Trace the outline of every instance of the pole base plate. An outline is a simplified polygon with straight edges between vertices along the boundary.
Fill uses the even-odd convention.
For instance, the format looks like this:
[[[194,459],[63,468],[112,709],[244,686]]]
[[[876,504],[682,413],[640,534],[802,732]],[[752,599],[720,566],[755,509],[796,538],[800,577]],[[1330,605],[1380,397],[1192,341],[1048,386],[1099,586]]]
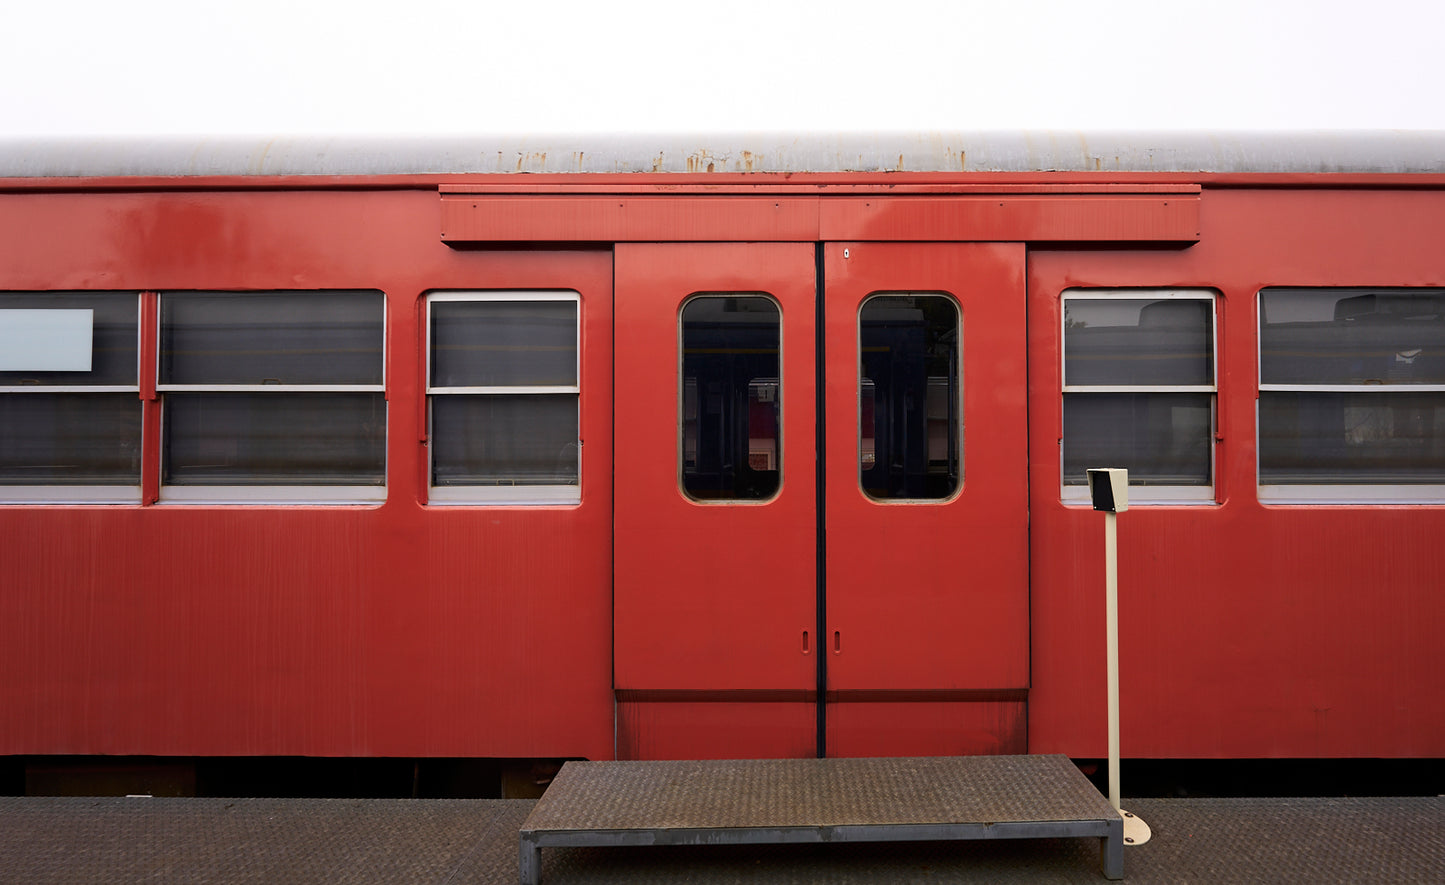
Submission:
[[[1124,820],[1124,845],[1134,847],[1147,843],[1152,838],[1152,831],[1148,824],[1136,815],[1121,808],[1119,812]]]

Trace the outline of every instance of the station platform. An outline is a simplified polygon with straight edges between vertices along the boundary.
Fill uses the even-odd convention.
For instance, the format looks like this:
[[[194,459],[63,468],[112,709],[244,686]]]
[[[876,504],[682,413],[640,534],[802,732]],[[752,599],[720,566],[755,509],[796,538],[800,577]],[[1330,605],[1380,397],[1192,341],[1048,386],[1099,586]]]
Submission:
[[[396,883],[518,883],[518,835],[536,800],[41,798],[0,797],[0,882],[9,883]],[[1145,845],[1125,848],[1125,883],[1384,882],[1445,882],[1445,798],[1149,799],[1125,797],[1124,805],[1149,823],[1154,837]],[[546,885],[653,883],[796,885],[820,881],[877,885],[957,883],[1101,883],[1097,840],[1065,838],[995,841],[594,848],[553,848],[542,851],[541,878]]]

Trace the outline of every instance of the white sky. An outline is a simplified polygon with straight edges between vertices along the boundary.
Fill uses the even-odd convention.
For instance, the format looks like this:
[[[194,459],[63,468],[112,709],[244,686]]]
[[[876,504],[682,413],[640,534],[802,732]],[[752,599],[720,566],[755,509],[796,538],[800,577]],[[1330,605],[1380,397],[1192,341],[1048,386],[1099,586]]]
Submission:
[[[936,2],[932,0],[755,1],[718,4],[621,0],[513,2],[430,0],[382,3],[371,0],[53,0],[11,0],[0,19],[0,135],[242,135],[604,132],[858,131],[964,129],[1236,129],[1387,128],[1445,129],[1445,3],[1440,0],[1187,0]]]

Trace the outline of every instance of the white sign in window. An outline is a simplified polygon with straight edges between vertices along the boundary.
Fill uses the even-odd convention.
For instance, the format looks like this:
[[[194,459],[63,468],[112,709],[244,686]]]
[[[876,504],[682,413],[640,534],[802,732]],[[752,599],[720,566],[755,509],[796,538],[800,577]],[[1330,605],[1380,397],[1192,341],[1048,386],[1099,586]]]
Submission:
[[[71,371],[90,372],[92,364],[93,309],[0,309],[0,371]]]

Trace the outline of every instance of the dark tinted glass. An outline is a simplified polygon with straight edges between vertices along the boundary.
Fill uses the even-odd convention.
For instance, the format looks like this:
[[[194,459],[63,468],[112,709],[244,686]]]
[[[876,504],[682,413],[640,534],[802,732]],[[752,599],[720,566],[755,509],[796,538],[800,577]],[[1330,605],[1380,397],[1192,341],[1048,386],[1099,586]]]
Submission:
[[[455,395],[432,397],[433,486],[479,485],[504,486],[522,485],[577,485],[579,480],[578,399],[574,394],[519,395]]]
[[[382,384],[383,375],[383,332],[384,298],[380,292],[274,292],[266,293],[178,293],[161,295],[160,384]]]
[[[1128,469],[1130,485],[1209,485],[1210,479],[1211,402],[1213,393],[1082,393],[1063,396],[1063,472],[1065,485],[1085,485],[1087,468],[1120,467]]]
[[[142,417],[141,403],[135,394],[20,393],[0,395],[0,485],[139,485]]]
[[[386,404],[381,393],[170,393],[164,398],[164,483],[178,485],[384,485],[385,475]]]
[[[431,380],[432,387],[536,386],[575,386],[577,382],[577,340],[578,302],[572,301],[432,301]]]
[[[1445,483],[1445,393],[1299,392],[1263,391],[1259,399],[1259,479],[1262,484]]]
[[[93,311],[92,326],[93,346],[90,372],[54,371],[0,371],[0,386],[41,385],[68,386],[133,386],[137,384],[138,344],[138,295],[134,293],[6,293],[0,294],[0,309],[89,309]]]
[[[697,499],[766,499],[777,493],[781,482],[780,310],[772,300],[759,296],[698,297],[685,304],[681,317],[682,353],[682,484],[689,497]]]
[[[1445,290],[1279,289],[1260,293],[1261,382],[1267,384],[1445,384]]]
[[[1185,299],[1065,299],[1065,385],[1213,385],[1212,301]]]
[[[942,296],[878,296],[865,301],[860,311],[860,484],[874,498],[938,499],[951,496],[958,488],[962,475],[960,396],[959,312],[953,300]]]

